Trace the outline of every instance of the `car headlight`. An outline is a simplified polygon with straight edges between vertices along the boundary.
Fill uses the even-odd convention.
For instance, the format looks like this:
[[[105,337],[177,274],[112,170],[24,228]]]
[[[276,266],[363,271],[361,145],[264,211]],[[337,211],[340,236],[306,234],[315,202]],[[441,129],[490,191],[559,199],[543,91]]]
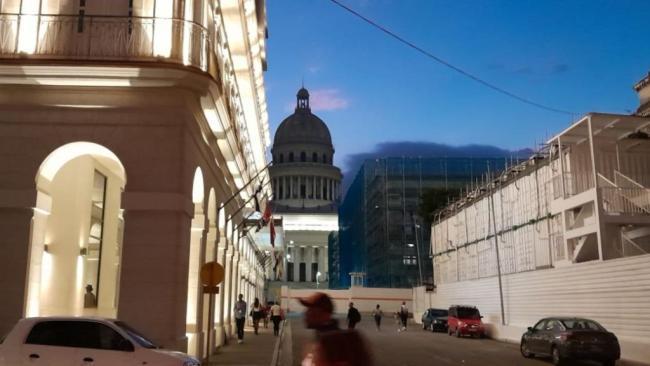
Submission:
[[[460,321],[459,323],[458,321],[458,326],[461,327],[465,327],[466,325],[464,322]]]

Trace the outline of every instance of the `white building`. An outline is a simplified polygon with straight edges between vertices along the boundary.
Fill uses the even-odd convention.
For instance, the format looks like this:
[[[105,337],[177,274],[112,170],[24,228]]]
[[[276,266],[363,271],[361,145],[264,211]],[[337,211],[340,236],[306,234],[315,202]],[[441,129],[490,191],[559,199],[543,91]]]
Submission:
[[[333,231],[338,231],[338,203],[340,199],[340,190],[341,172],[333,163],[334,149],[329,129],[323,121],[310,111],[308,90],[301,88],[298,92],[295,112],[282,121],[275,134],[272,151],[273,165],[270,169],[274,192],[273,199],[274,215],[282,217],[284,237],[282,246],[277,247],[282,251],[284,269],[281,278],[273,278],[282,283],[274,283],[275,293],[269,296],[278,297],[280,284],[301,288],[328,288],[328,235]]]
[[[457,303],[476,304],[492,327],[493,336],[517,341],[527,326],[531,326],[542,317],[556,315],[584,316],[598,321],[620,338],[624,357],[647,361],[650,336],[650,210],[650,118],[638,116],[592,113],[585,116],[549,140],[546,147],[528,160],[484,180],[484,184],[437,215],[432,226],[431,244],[434,270],[435,292],[426,294],[419,289],[419,307],[445,307]]]
[[[266,16],[264,0],[0,0],[0,234],[0,335],[6,332],[20,317],[42,315],[95,315],[119,318],[141,329],[161,345],[204,357],[210,349],[222,344],[233,328],[232,307],[235,296],[242,292],[248,300],[262,295],[266,277],[262,253],[241,222],[252,209],[250,198],[260,182],[269,181],[265,153],[270,141],[264,88]],[[202,294],[198,278],[200,264],[215,260],[225,267],[226,277],[216,301],[214,322],[209,325],[207,296]],[[84,307],[84,288],[91,284],[96,306]]]

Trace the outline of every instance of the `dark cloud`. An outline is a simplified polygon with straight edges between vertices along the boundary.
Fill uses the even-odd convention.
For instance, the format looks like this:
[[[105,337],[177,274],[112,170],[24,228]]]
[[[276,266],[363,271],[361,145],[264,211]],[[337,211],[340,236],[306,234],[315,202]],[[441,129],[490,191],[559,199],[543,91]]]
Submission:
[[[473,157],[479,158],[484,157],[514,157],[525,158],[531,155],[532,149],[525,149],[513,151],[500,148],[494,146],[474,144],[459,146],[454,146],[431,142],[397,141],[399,142],[386,142],[376,145],[373,151],[348,155],[345,159],[344,166],[344,176],[343,187],[345,191],[353,180],[364,161],[370,159],[393,157]]]

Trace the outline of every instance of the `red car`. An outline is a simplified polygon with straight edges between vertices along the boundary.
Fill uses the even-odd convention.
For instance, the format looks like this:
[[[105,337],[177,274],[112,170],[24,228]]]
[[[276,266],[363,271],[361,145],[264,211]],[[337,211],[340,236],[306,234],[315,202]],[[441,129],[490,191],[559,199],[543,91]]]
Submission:
[[[453,305],[449,308],[448,317],[448,334],[451,335],[453,334],[459,337],[466,335],[482,338],[486,336],[486,330],[484,325],[481,320],[482,316],[477,308],[473,306],[459,305]]]

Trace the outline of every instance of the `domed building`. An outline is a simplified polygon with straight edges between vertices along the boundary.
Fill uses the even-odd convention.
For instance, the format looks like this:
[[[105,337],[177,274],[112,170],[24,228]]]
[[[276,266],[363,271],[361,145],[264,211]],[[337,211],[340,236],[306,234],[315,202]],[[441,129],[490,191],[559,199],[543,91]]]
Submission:
[[[303,87],[298,92],[295,112],[283,120],[276,131],[272,149],[273,165],[270,169],[274,196],[273,201],[274,215],[283,217],[285,263],[282,281],[294,287],[326,287],[328,275],[328,235],[333,231],[338,231],[338,203],[340,199],[340,185],[342,176],[339,168],[333,165],[334,148],[328,127],[320,118],[311,112],[309,101],[309,92]]]

